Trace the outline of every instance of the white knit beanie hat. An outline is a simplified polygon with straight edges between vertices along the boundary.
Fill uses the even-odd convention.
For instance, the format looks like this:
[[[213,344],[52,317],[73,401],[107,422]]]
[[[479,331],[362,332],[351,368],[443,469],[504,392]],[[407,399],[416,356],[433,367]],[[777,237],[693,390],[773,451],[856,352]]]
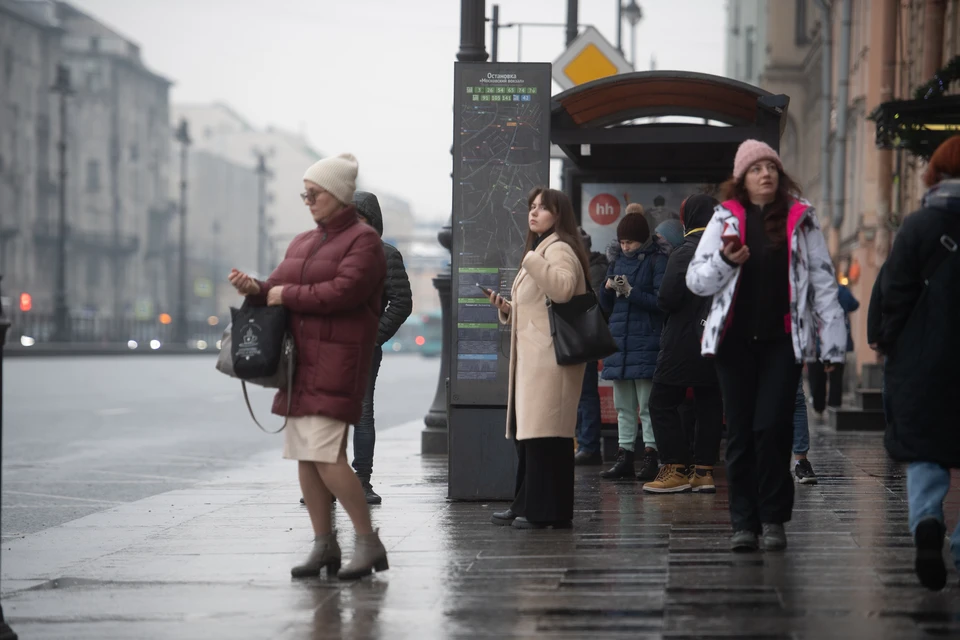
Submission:
[[[314,183],[329,192],[341,203],[348,204],[352,202],[354,195],[358,170],[358,162],[352,154],[342,153],[337,156],[325,158],[316,162],[306,170],[303,179]]]

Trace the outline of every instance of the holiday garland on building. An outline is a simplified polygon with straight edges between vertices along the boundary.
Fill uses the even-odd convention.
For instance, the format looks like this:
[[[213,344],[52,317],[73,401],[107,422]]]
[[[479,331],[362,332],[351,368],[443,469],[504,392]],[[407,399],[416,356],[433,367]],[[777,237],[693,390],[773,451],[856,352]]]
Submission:
[[[960,56],[956,56],[951,60],[943,68],[936,72],[933,78],[929,81],[915,90],[914,97],[919,100],[925,100],[943,96],[953,82],[960,80]]]
[[[877,146],[886,149],[903,149],[920,158],[929,158],[937,147],[948,138],[960,132],[960,121],[954,115],[960,113],[960,96],[946,95],[952,85],[960,80],[960,56],[956,56],[934,75],[932,79],[915,89],[913,100],[887,102],[881,105],[868,117],[877,123]]]

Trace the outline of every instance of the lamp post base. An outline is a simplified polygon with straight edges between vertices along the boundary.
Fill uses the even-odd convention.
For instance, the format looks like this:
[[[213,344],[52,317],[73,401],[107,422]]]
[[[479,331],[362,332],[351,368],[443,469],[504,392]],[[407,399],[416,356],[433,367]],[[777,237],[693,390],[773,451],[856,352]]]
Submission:
[[[421,433],[421,451],[422,455],[447,455],[448,451],[448,432],[446,428],[431,427],[427,426]]]
[[[424,419],[426,427],[422,433],[421,448],[421,453],[425,455],[445,455],[447,451],[449,376],[449,367],[451,347],[450,311],[452,300],[451,294],[452,286],[451,276],[447,274],[440,274],[432,281],[437,290],[441,301],[442,319],[442,339],[441,368],[434,400]]]

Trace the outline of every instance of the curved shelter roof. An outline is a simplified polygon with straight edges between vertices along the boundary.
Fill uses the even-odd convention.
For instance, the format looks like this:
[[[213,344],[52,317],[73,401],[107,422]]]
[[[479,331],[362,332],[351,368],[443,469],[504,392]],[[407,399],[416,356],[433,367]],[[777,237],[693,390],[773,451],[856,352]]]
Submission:
[[[551,137],[581,169],[644,169],[643,157],[659,156],[662,169],[664,159],[680,167],[691,168],[694,164],[711,165],[714,173],[723,165],[728,172],[738,144],[746,138],[763,139],[776,149],[785,126],[789,98],[734,80],[702,73],[675,71],[651,71],[612,76],[579,86],[553,97],[551,108]],[[668,116],[684,116],[720,122],[728,126],[713,126],[702,123],[674,123],[622,124],[641,118],[660,118]]]

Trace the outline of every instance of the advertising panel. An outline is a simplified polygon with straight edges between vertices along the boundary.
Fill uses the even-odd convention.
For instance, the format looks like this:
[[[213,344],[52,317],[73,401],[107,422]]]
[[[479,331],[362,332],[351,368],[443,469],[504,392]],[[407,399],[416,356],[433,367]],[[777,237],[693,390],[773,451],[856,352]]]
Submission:
[[[583,183],[582,188],[582,228],[591,236],[593,250],[601,252],[615,239],[617,226],[629,203],[640,203],[643,207],[652,232],[660,223],[670,218],[678,218],[681,202],[690,195],[699,192],[701,185],[692,183]]]

